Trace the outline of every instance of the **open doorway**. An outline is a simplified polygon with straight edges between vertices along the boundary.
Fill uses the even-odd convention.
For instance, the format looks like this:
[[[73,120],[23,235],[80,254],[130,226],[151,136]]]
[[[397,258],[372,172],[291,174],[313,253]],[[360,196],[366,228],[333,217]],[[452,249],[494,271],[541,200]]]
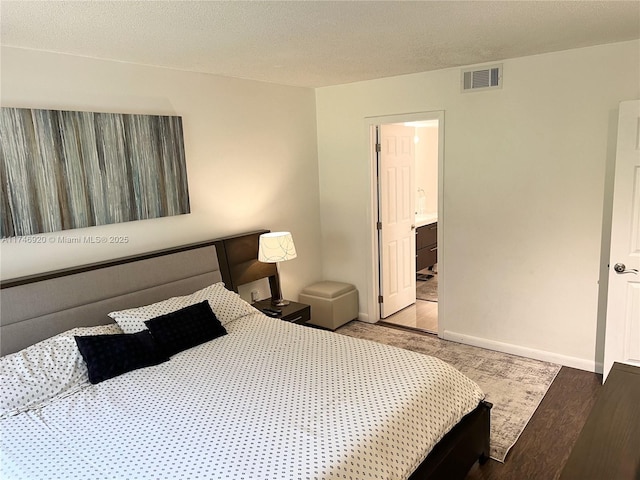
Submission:
[[[376,127],[378,170],[378,230],[380,317],[383,322],[394,325],[438,334],[439,294],[438,234],[440,186],[439,170],[442,157],[442,112],[425,114],[424,119],[381,124]],[[411,154],[413,158],[412,168],[405,168],[404,172],[410,172],[411,180],[393,183],[388,180],[388,171],[397,170],[395,164],[390,166],[386,157],[388,132],[401,126],[411,135]],[[394,194],[397,199],[410,205],[411,249],[406,241],[404,249],[391,249],[388,245],[390,236],[383,233],[385,224],[394,216],[387,215],[388,203],[394,203]],[[411,274],[412,299],[395,309],[384,303],[387,298],[393,300],[395,291],[389,291],[389,275],[397,277],[396,284],[410,285],[406,277]],[[404,264],[403,271],[390,271],[392,266],[397,270]],[[389,250],[393,250],[391,259],[385,258]],[[405,189],[401,195],[393,192],[399,189]],[[408,148],[403,144],[402,151],[409,152]],[[398,258],[401,254],[409,257],[404,259]],[[392,177],[397,178],[398,174],[393,172]],[[402,209],[398,208],[398,218]],[[401,223],[396,219],[396,227]]]

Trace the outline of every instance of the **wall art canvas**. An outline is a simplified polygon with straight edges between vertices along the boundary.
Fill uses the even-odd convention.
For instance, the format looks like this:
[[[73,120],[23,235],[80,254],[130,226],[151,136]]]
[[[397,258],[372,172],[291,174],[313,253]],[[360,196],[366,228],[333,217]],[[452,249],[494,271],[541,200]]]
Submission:
[[[190,213],[181,116],[165,116],[84,112],[15,108],[0,108],[0,127],[1,237],[12,237]]]

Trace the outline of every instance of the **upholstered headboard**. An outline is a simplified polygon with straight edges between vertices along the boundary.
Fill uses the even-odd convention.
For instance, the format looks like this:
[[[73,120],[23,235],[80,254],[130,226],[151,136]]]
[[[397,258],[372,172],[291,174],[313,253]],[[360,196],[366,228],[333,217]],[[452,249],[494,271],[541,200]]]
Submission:
[[[106,315],[111,311],[134,307],[163,300],[170,297],[188,294],[222,280],[216,253],[216,240],[212,240],[85,266],[5,281],[0,284],[0,356],[11,353],[74,327],[107,324],[113,321]]]
[[[13,353],[37,342],[75,327],[100,325],[114,322],[107,314],[112,311],[135,307],[190,293],[222,280],[229,290],[238,291],[238,286],[264,278],[269,278],[271,290],[278,289],[276,264],[261,263],[257,259],[259,236],[270,230],[259,230],[252,232],[152,252],[109,261],[4,281],[0,285],[0,355]]]

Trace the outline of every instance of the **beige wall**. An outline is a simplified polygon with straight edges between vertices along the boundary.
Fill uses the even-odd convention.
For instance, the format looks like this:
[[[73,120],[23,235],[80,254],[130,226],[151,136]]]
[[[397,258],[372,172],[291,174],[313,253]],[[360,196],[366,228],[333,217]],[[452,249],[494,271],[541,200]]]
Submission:
[[[317,279],[321,270],[317,156],[314,90],[282,86],[131,64],[10,48],[2,48],[1,97],[2,106],[98,111],[179,115],[183,120],[188,178],[192,213],[188,215],[120,224],[48,234],[46,244],[4,243],[0,246],[2,279],[129,255],[135,253],[262,228],[293,231],[299,258],[281,266],[284,295],[295,299],[300,288]],[[69,245],[57,240],[58,236],[96,235],[124,235],[130,239],[127,244],[85,245]]]
[[[640,42],[634,41],[508,60],[504,62],[504,84],[501,90],[461,93],[459,68],[316,89],[324,277],[356,283],[360,293],[361,318],[371,321],[378,319],[374,293],[371,157],[369,153],[367,125],[372,117],[444,110],[444,200],[439,223],[444,230],[441,251],[447,265],[438,264],[441,275],[441,336],[592,370],[601,361],[602,319],[598,317],[598,284],[601,271],[601,237],[607,214],[604,206],[611,193],[606,176],[614,159],[618,102],[640,97]]]

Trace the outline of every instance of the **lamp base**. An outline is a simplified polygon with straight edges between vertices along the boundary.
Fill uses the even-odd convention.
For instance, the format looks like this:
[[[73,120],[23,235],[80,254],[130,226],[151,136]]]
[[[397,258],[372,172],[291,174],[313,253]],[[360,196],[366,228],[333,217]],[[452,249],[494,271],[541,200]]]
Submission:
[[[281,298],[279,299],[272,299],[271,304],[274,306],[283,307],[281,306],[286,306],[290,304],[290,302]]]

